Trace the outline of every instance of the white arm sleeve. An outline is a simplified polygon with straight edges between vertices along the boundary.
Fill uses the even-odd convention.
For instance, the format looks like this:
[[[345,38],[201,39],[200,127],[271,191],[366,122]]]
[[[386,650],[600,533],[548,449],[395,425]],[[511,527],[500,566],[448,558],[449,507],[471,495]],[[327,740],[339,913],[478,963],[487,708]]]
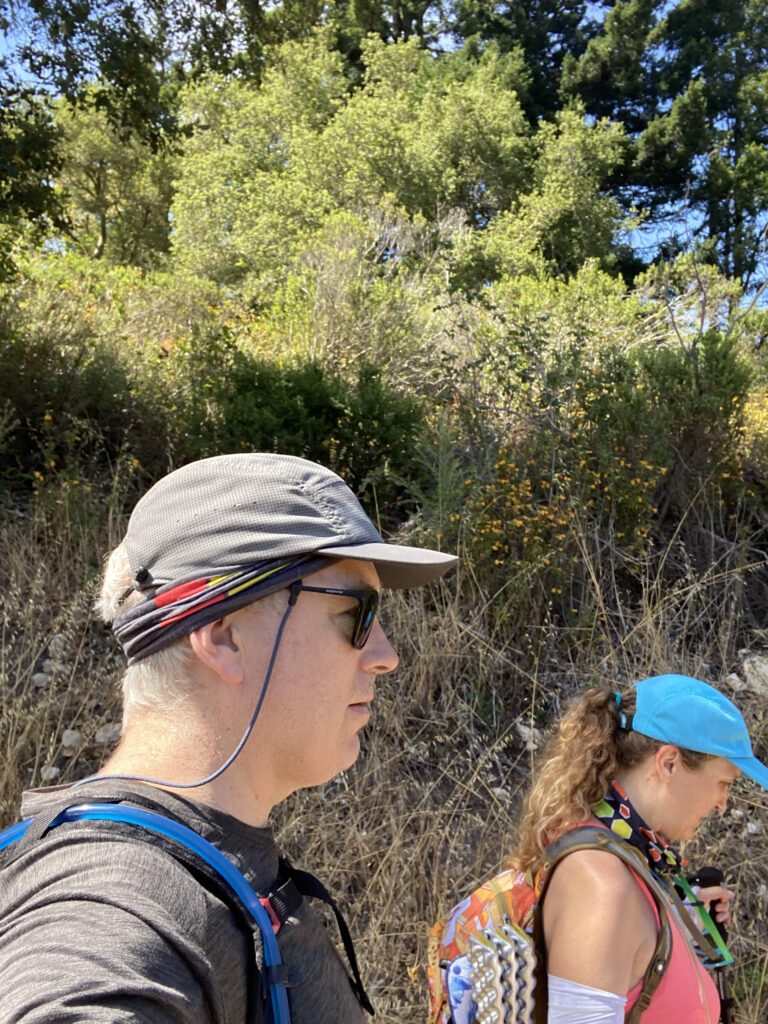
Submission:
[[[548,974],[548,1024],[623,1024],[625,1015],[626,997],[587,986],[554,976]]]

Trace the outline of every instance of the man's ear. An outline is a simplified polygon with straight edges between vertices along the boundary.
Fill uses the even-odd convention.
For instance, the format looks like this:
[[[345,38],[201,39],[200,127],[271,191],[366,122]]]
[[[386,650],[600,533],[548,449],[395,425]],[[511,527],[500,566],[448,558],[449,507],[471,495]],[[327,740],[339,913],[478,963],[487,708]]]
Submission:
[[[673,744],[663,744],[656,752],[654,756],[654,766],[658,776],[661,781],[667,781],[678,770],[681,763],[681,756],[679,748]]]
[[[189,641],[195,655],[206,667],[220,677],[223,682],[237,685],[243,681],[244,673],[242,654],[238,639],[238,632],[233,626],[233,616],[230,615],[198,628],[189,634]]]

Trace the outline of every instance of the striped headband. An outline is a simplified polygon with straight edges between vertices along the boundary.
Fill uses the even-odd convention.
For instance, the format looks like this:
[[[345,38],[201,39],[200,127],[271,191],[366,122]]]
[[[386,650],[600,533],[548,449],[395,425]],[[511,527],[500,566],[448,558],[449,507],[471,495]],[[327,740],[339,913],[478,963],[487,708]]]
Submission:
[[[313,554],[291,559],[264,560],[247,565],[228,573],[165,584],[137,604],[118,615],[112,624],[113,633],[123,648],[130,665],[168,646],[176,640],[194,630],[290,585],[298,579],[327,567],[330,562],[327,558]]]

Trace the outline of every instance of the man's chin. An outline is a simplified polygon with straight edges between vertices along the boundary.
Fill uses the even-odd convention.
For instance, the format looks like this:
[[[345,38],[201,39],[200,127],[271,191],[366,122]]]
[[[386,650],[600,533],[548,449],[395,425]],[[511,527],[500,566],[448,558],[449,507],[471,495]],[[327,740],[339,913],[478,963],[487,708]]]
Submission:
[[[360,745],[359,734],[356,732],[350,740],[350,751],[347,762],[338,771],[342,771],[351,767],[358,759],[360,752]]]
[[[325,774],[311,782],[307,783],[307,787],[312,786],[318,786],[329,782],[343,772],[350,768],[356,761],[360,753],[360,742],[356,732],[348,741],[345,747],[344,755],[339,757],[336,766]]]

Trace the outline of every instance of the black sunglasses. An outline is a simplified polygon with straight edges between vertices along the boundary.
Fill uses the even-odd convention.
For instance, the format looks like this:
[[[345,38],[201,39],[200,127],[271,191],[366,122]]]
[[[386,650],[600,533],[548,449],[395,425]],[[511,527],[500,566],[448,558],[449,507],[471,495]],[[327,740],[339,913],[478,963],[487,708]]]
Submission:
[[[297,580],[289,587],[291,595],[288,603],[294,605],[301,591],[330,595],[350,597],[358,601],[358,606],[350,640],[353,647],[358,650],[364,647],[370,635],[380,602],[380,592],[374,588],[356,589],[329,588],[306,586],[302,580]]]

